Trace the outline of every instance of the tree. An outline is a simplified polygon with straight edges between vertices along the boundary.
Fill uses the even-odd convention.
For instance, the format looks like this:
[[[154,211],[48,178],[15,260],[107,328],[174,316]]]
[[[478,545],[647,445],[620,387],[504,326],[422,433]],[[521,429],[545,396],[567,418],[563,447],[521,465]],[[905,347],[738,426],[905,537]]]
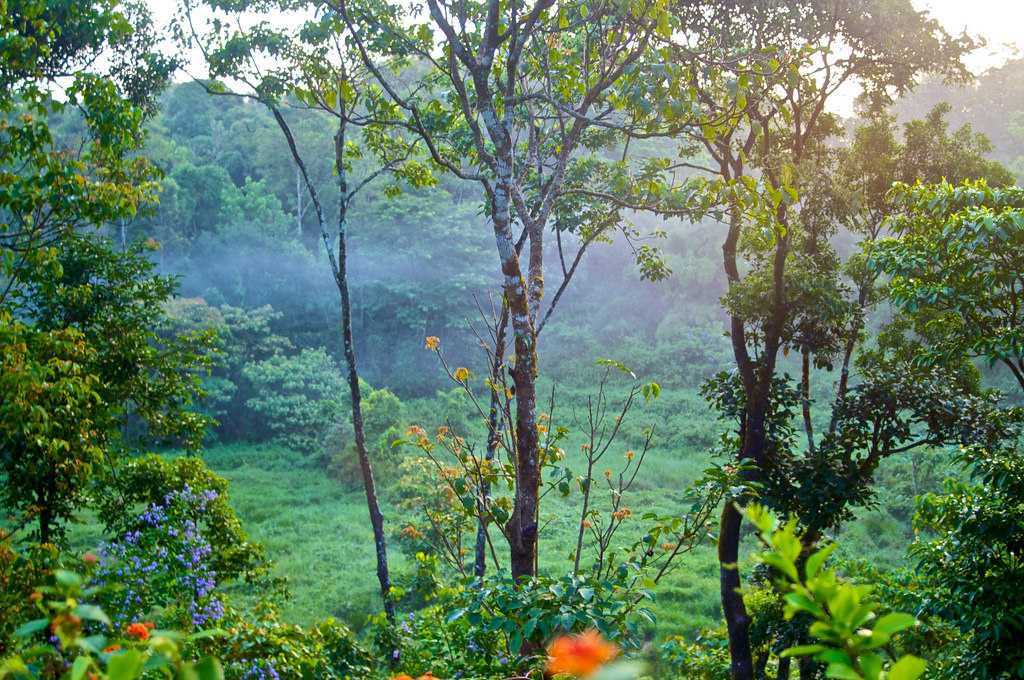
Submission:
[[[982,179],[955,186],[951,184],[899,186],[894,191],[900,211],[891,223],[896,236],[882,241],[870,252],[875,269],[891,276],[890,297],[910,318],[915,332],[936,342],[928,343],[921,359],[931,364],[963,354],[1005,366],[1024,389],[1024,318],[1020,303],[1024,302],[1024,248],[1024,190],[1018,187],[995,188]]]
[[[125,8],[112,1],[88,4],[18,0],[1,3],[0,31],[5,37],[0,51],[0,207],[0,271],[5,285],[0,294],[0,322],[5,383],[0,445],[3,468],[3,505],[16,512],[16,527],[38,519],[37,538],[45,543],[60,537],[60,524],[71,517],[86,493],[86,483],[105,459],[106,447],[119,420],[120,399],[134,398],[146,407],[160,403],[161,397],[143,394],[160,380],[150,381],[159,364],[124,365],[126,346],[113,344],[107,354],[94,341],[102,332],[121,333],[138,308],[130,306],[140,272],[77,237],[77,231],[130,217],[153,197],[155,173],[149,164],[133,155],[142,144],[144,115],[175,64],[152,50],[154,42],[146,14],[133,4]],[[55,115],[73,111],[81,118],[83,134],[74,146],[64,146],[50,127]],[[85,265],[85,281],[77,280],[75,266],[90,261],[111,273],[112,289],[88,280],[95,270]],[[147,355],[148,329],[138,327],[127,342],[135,359]],[[144,294],[138,307],[150,310],[155,298]],[[162,407],[153,408],[154,422],[164,415]],[[168,394],[170,402],[188,390]],[[96,68],[105,53],[105,69]]]
[[[510,357],[494,351],[491,375],[505,367],[511,372],[515,395],[514,444],[508,454],[515,471],[512,515],[500,527],[509,545],[511,574],[516,579],[536,574],[542,456],[537,417],[538,340],[541,332],[590,244],[607,239],[611,230],[621,228],[629,239],[638,234],[623,226],[619,209],[589,195],[591,186],[627,177],[629,164],[618,156],[632,138],[653,134],[659,112],[645,97],[647,84],[664,78],[664,62],[651,70],[651,49],[671,32],[671,17],[664,2],[647,0],[621,5],[572,3],[557,5],[552,1],[475,4],[429,0],[413,7],[342,1],[332,4],[346,22],[365,65],[397,110],[393,124],[421,138],[434,163],[453,175],[479,185],[499,258],[503,305],[508,306]],[[554,228],[563,280],[546,306],[546,231]],[[667,273],[654,248],[638,244],[636,252],[647,278],[658,278]],[[572,234],[578,242],[576,256],[566,256],[562,244]],[[401,59],[395,69],[383,65],[390,59]],[[423,75],[408,83],[409,72]]]
[[[60,525],[73,517],[86,495],[90,478],[104,462],[104,448],[113,419],[112,409],[98,395],[99,378],[87,371],[94,353],[75,330],[39,334],[0,311],[0,339],[3,348],[1,381],[4,397],[0,410],[0,440],[3,444],[0,466],[3,477],[0,506],[12,513],[13,526],[18,529],[33,521],[37,521],[36,537],[40,543],[50,543],[61,537]]]
[[[401,137],[389,134],[379,125],[382,116],[380,93],[366,86],[368,75],[362,62],[345,44],[345,28],[338,13],[328,11],[304,22],[299,30],[292,32],[271,29],[265,22],[235,30],[218,15],[208,20],[208,32],[201,36],[194,27],[191,13],[195,3],[187,0],[182,3],[183,16],[177,30],[184,44],[199,46],[205,56],[212,78],[235,79],[248,89],[238,94],[216,81],[206,86],[211,93],[250,98],[267,107],[275,118],[315,212],[317,226],[326,249],[340,301],[342,348],[346,364],[353,432],[377,554],[377,574],[387,620],[395,621],[383,517],[378,500],[372,465],[366,441],[361,388],[355,352],[348,268],[348,224],[350,207],[363,188],[378,178],[392,176],[417,187],[433,183],[432,175],[416,160],[417,146]],[[305,155],[299,147],[283,109],[290,104],[316,112],[333,123],[335,130],[331,152],[338,191],[337,235],[332,237],[317,186],[310,175]],[[353,158],[361,158],[367,151],[378,164],[364,176],[350,184]],[[300,13],[319,5],[311,1],[299,7],[286,2],[276,9]],[[269,66],[260,63],[260,58],[278,61]],[[256,10],[270,11],[270,7],[260,6]],[[331,242],[336,238],[336,253]]]
[[[815,2],[765,3],[758,2],[678,3],[678,11],[689,31],[674,37],[676,59],[693,58],[695,36],[716,36],[718,48],[704,58],[709,67],[695,72],[688,85],[702,104],[717,114],[691,136],[710,160],[704,168],[712,177],[701,184],[660,181],[658,189],[623,199],[635,207],[649,207],[662,214],[684,214],[693,207],[678,208],[697,197],[705,210],[726,219],[728,230],[723,245],[723,267],[730,286],[725,301],[730,318],[730,335],[740,390],[737,434],[729,443],[748,483],[754,488],[765,483],[781,443],[772,429],[790,404],[775,402],[780,397],[778,364],[791,347],[799,347],[807,366],[816,353],[824,366],[836,351],[835,333],[849,318],[851,310],[820,303],[843,298],[816,286],[815,268],[830,267],[820,230],[801,222],[801,213],[815,209],[808,190],[826,139],[838,131],[837,119],[826,110],[830,99],[844,83],[861,82],[867,100],[876,108],[912,86],[918,73],[932,71],[956,79],[967,75],[958,58],[973,44],[965,37],[952,39],[938,24],[906,3],[847,1],[825,5]],[[723,507],[718,541],[722,608],[727,625],[733,678],[754,678],[749,615],[744,604],[738,567],[743,494]],[[659,195],[678,196],[675,201],[657,200]]]

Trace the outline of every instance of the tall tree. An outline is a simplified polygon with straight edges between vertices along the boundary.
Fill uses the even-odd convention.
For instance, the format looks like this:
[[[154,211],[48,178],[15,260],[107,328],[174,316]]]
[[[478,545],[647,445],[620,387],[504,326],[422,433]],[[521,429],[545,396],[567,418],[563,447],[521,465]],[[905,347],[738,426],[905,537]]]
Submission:
[[[78,233],[131,217],[154,197],[156,173],[150,164],[135,155],[143,142],[143,122],[157,92],[166,83],[175,63],[156,53],[148,17],[139,5],[106,1],[86,4],[15,0],[0,5],[0,164],[0,342],[5,370],[3,406],[0,410],[0,457],[3,467],[3,504],[17,513],[16,523],[38,519],[37,538],[44,542],[59,538],[62,521],[70,518],[85,495],[87,482],[106,458],[107,445],[123,413],[124,402],[146,403],[155,422],[171,411],[183,416],[177,423],[198,422],[177,411],[176,397],[189,398],[191,380],[179,373],[181,391],[152,399],[153,370],[182,368],[132,361],[142,356],[155,357],[145,345],[153,336],[150,330],[136,326],[135,312],[151,313],[163,294],[158,283],[153,296],[133,286],[145,274]],[[53,123],[61,116],[75,116],[81,121],[82,137],[67,144],[54,133]],[[98,346],[101,326],[114,333],[125,320],[134,333],[105,353]],[[75,280],[85,270],[86,282]]]
[[[641,0],[626,4],[573,2],[557,4],[553,0],[471,3],[430,0],[410,6],[339,0],[331,5],[343,15],[368,69],[403,117],[399,125],[422,139],[435,164],[456,176],[479,185],[498,254],[503,298],[510,318],[510,356],[506,362],[515,388],[515,415],[510,458],[516,474],[512,516],[500,526],[509,545],[512,576],[521,578],[537,572],[538,519],[542,462],[537,417],[538,342],[541,331],[588,247],[623,225],[618,207],[588,199],[582,191],[613,168],[622,170],[627,164],[620,155],[631,137],[650,135],[659,112],[645,97],[646,84],[666,77],[649,63],[653,47],[671,34],[671,17],[663,0]],[[546,304],[546,232],[553,227],[556,233],[562,282]],[[662,277],[666,270],[651,247],[635,247],[648,278]],[[387,70],[379,65],[380,54],[412,60],[410,71]],[[561,245],[572,233],[578,242],[576,255],[566,255]],[[411,69],[427,69],[423,77],[407,82]]]
[[[800,259],[813,266],[817,239],[798,237],[801,211],[808,201],[808,166],[838,127],[827,106],[840,88],[860,82],[874,108],[912,86],[918,73],[933,71],[954,79],[966,76],[958,58],[973,44],[966,38],[953,39],[936,23],[904,1],[766,2],[755,0],[679,3],[674,7],[690,31],[674,36],[676,59],[693,58],[695,40],[713,38],[716,50],[705,58],[710,67],[694,72],[687,85],[707,110],[721,112],[692,137],[707,156],[710,178],[701,186],[660,183],[657,190],[628,197],[625,202],[638,207],[659,205],[659,195],[679,195],[683,203],[697,195],[705,207],[728,223],[723,246],[723,268],[729,283],[726,306],[730,316],[730,335],[739,383],[735,459],[752,485],[763,484],[772,465],[778,433],[771,431],[788,404],[778,401],[778,364],[799,330],[813,331],[818,322],[797,317],[813,307],[797,305],[801,289],[792,285],[791,267]],[[750,618],[742,596],[739,566],[743,495],[723,506],[718,542],[722,607],[727,626],[733,678],[750,679],[755,673],[750,638]],[[679,209],[664,199],[656,210],[665,214],[679,214]],[[794,250],[801,238],[807,246],[797,259]],[[755,306],[738,304],[753,295]]]
[[[416,160],[417,143],[389,133],[384,124],[390,117],[377,90],[369,85],[366,65],[347,44],[346,27],[336,11],[315,12],[320,3],[248,3],[231,9],[235,12],[273,13],[276,25],[281,23],[281,12],[296,19],[297,30],[272,28],[268,21],[243,25],[238,14],[211,15],[202,34],[194,25],[192,11],[198,3],[188,0],[181,3],[182,17],[177,30],[184,43],[198,45],[205,56],[213,82],[206,85],[210,93],[245,97],[261,103],[271,112],[287,144],[297,174],[311,202],[339,296],[342,348],[346,363],[354,438],[377,556],[377,572],[384,609],[389,622],[395,617],[384,524],[365,435],[362,396],[355,350],[348,266],[349,212],[360,191],[376,180],[403,181],[414,186],[424,186],[434,182],[428,168]],[[330,219],[309,170],[308,155],[322,150],[300,149],[286,113],[291,109],[312,111],[335,128],[331,150],[338,197],[335,234],[331,234]],[[353,161],[367,153],[376,165],[353,182]],[[239,82],[244,90],[229,90],[219,79]],[[212,9],[218,9],[218,3],[208,3]]]

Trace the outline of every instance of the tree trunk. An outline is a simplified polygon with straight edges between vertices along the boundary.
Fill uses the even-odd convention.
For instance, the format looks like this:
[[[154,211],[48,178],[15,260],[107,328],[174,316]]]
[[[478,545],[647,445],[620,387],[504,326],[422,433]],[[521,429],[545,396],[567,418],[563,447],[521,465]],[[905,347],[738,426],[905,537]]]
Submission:
[[[778,662],[777,675],[777,680],[789,680],[791,664],[791,657],[781,657]]]
[[[512,374],[516,392],[515,473],[515,496],[512,516],[508,524],[511,573],[514,579],[533,576],[536,572],[535,566],[540,477],[538,444],[539,440],[535,419],[537,370],[535,346],[536,337],[530,310],[527,287],[519,262],[518,253],[511,229],[511,165],[505,160],[499,160],[498,176],[493,193],[493,224],[503,277],[503,286],[512,326],[515,364]]]
[[[501,421],[499,411],[501,404],[497,387],[500,383],[499,377],[504,365],[505,339],[505,332],[508,322],[508,307],[503,303],[495,337],[495,348],[491,371],[491,379],[492,387],[489,404],[488,421],[488,435],[485,459],[489,462],[494,460],[501,436]],[[487,523],[481,513],[478,524],[475,549],[474,575],[481,580],[486,572],[486,551],[488,539]],[[484,480],[481,485],[480,494],[485,498],[490,492],[490,484]]]
[[[345,119],[343,115],[335,139],[335,162],[339,180],[339,198],[337,284],[340,296],[342,332],[344,354],[348,370],[348,382],[351,395],[352,422],[356,449],[362,475],[376,552],[377,572],[385,612],[389,622],[393,624],[395,616],[394,605],[392,597],[383,520],[376,492],[371,462],[367,451],[361,407],[361,395],[353,339],[350,295],[347,277],[347,223],[348,193],[347,178],[343,160],[345,137]]]
[[[741,582],[738,567],[740,535],[742,515],[734,503],[728,502],[722,509],[718,547],[718,556],[720,564],[720,586],[723,614],[727,625],[731,663],[731,675],[734,680],[753,680],[753,663],[749,636],[750,618],[746,610],[744,601],[740,592]]]
[[[810,399],[810,350],[804,347],[801,353],[801,393],[802,411],[805,433],[807,440],[808,451],[813,455],[815,452],[815,443],[811,416]]]

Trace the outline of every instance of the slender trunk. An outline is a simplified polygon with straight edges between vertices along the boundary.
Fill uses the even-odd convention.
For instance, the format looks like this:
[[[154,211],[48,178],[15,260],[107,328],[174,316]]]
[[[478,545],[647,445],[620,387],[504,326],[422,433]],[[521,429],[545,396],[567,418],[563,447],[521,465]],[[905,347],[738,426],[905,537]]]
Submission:
[[[747,612],[741,592],[741,582],[738,567],[740,535],[742,515],[734,503],[726,503],[722,510],[718,548],[718,556],[720,564],[720,585],[723,613],[726,620],[731,660],[731,675],[734,680],[752,680],[754,673],[749,632],[751,620]]]
[[[756,680],[767,680],[767,674],[766,670],[770,654],[767,650],[762,652],[758,655],[755,670],[755,674]]]
[[[815,446],[812,421],[811,420],[810,395],[810,350],[805,347],[802,352],[801,394],[802,410],[805,432],[807,440],[808,451],[813,455],[815,451]]]
[[[733,351],[743,384],[746,401],[741,430],[741,447],[738,458],[754,467],[743,474],[747,482],[757,482],[766,464],[766,423],[771,397],[770,393],[785,315],[784,265],[788,249],[788,239],[781,235],[777,238],[773,266],[773,294],[771,315],[766,325],[763,354],[757,362],[753,361],[746,346],[744,320],[733,315],[731,321]],[[720,595],[728,632],[732,679],[737,680],[754,680],[754,668],[750,640],[750,619],[740,590],[741,582],[738,563],[742,515],[735,502],[727,502],[722,511],[718,548],[720,567]],[[737,206],[732,206],[729,233],[723,247],[723,263],[730,285],[740,281],[737,259],[737,247],[742,225],[742,215]],[[781,205],[778,218],[783,226],[787,217]]]
[[[849,387],[850,366],[853,354],[857,344],[860,327],[852,330],[846,341],[843,354],[843,360],[829,427],[829,434],[834,433],[838,422],[838,411],[836,407],[845,397]],[[863,282],[859,285],[858,296],[858,309],[862,315],[867,305],[870,282]]]
[[[587,471],[585,477],[586,488],[584,490],[579,526],[577,528],[577,539],[574,560],[573,573],[576,574],[579,572],[583,542],[586,526],[585,524],[588,511],[593,479],[593,465],[594,463],[592,451],[588,458],[588,462]]]
[[[485,459],[489,464],[495,457],[501,436],[500,401],[501,396],[496,388],[500,383],[499,377],[504,365],[505,333],[508,322],[508,307],[503,303],[495,337],[495,350],[491,370],[492,387],[488,415],[488,438]],[[487,523],[482,512],[478,522],[475,550],[474,575],[482,579],[486,572],[486,550],[488,539]],[[490,492],[490,482],[483,481],[480,488],[481,496],[485,498]]]
[[[535,421],[536,401],[536,377],[528,360],[523,360],[523,353],[517,348],[517,364],[513,374],[516,387],[516,442],[517,454],[515,503],[512,524],[510,554],[511,572],[514,579],[535,576],[538,532],[537,518],[539,506],[540,473],[539,460],[539,439]]]
[[[300,167],[296,163],[296,235],[301,239],[303,235],[303,220],[302,177]]]
[[[350,295],[347,277],[347,223],[348,193],[347,178],[343,160],[345,137],[345,120],[343,115],[335,139],[335,162],[339,180],[339,193],[337,283],[340,296],[342,332],[344,354],[348,370],[348,382],[351,395],[352,420],[356,450],[359,461],[376,550],[377,572],[385,612],[389,622],[393,624],[395,616],[394,605],[392,597],[383,520],[376,492],[371,462],[366,447],[364,428],[361,406],[361,395],[353,339]]]

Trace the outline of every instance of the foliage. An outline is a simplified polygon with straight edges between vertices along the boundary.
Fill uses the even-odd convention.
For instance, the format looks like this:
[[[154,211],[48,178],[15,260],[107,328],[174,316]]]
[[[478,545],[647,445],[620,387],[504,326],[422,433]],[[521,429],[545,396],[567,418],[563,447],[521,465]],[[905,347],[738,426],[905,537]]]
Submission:
[[[1024,670],[1024,660],[1019,643],[1024,624],[1024,609],[1017,594],[1024,585],[1024,566],[1021,562],[1020,548],[1024,535],[1019,521],[1024,495],[1024,457],[1019,449],[1012,446],[990,447],[975,445],[962,449],[959,460],[971,473],[971,481],[948,480],[944,493],[928,494],[921,499],[914,526],[923,532],[910,551],[918,560],[918,576],[922,611],[950,622],[965,636],[965,642],[951,657],[946,677],[994,678],[1020,675]],[[1011,412],[1008,417],[1018,420],[1022,414]]]
[[[21,317],[31,319],[34,328],[45,333],[75,328],[95,351],[86,369],[99,378],[97,391],[103,402],[116,408],[124,447],[143,442],[173,443],[196,449],[200,444],[210,420],[192,411],[193,402],[202,395],[199,379],[210,368],[214,337],[211,329],[198,329],[189,333],[156,333],[164,323],[164,306],[176,291],[174,278],[155,274],[156,265],[146,257],[150,249],[143,243],[133,245],[123,252],[115,252],[110,241],[70,233],[59,240],[52,269],[24,272],[22,284],[13,291],[9,302]],[[134,429],[134,437],[127,436]]]
[[[283,622],[274,607],[263,605],[253,612],[228,607],[221,622],[225,634],[207,641],[201,646],[219,655],[224,664],[225,677],[234,680],[276,680],[280,678],[310,678],[314,680],[356,680],[369,677],[374,661],[359,644],[349,627],[333,619],[327,619],[307,628]]]
[[[119,539],[145,528],[149,524],[140,520],[134,508],[158,506],[166,502],[167,496],[196,495],[202,497],[203,511],[195,517],[202,540],[210,545],[209,565],[220,582],[243,578],[250,581],[260,576],[267,568],[263,547],[249,539],[229,500],[227,481],[209,469],[201,459],[193,457],[179,457],[169,460],[153,454],[128,460],[117,467],[117,471],[96,494],[98,515],[107,533]]]
[[[635,646],[639,639],[639,623],[629,615],[638,613],[651,621],[651,613],[637,604],[651,595],[623,586],[629,579],[629,570],[623,567],[616,576],[600,580],[590,575],[569,574],[559,577],[537,577],[519,585],[507,577],[492,577],[476,587],[459,590],[450,606],[449,622],[465,617],[473,628],[499,635],[507,652],[512,655],[519,654],[524,648],[533,649],[558,634],[597,630],[608,639]]]
[[[114,629],[103,610],[90,602],[96,591],[86,585],[82,575],[59,569],[53,573],[51,582],[38,587],[32,597],[38,618],[25,622],[16,632],[21,641],[12,654],[0,662],[0,678],[51,678],[66,677],[77,680],[88,677],[106,680],[130,680],[151,674],[159,674],[169,678],[219,680],[224,677],[220,664],[214,657],[205,657],[195,663],[182,657],[182,647],[216,633],[207,632],[186,637],[173,631],[153,630],[152,624],[135,622],[123,629]],[[109,638],[106,630],[115,634]]]
[[[88,482],[104,462],[104,447],[113,423],[113,410],[99,397],[99,377],[89,372],[95,352],[77,331],[41,332],[12,319],[6,311],[0,311],[0,346],[3,352],[0,385],[4,398],[0,406],[0,432],[4,451],[0,460],[4,481],[0,495],[0,504],[14,516],[16,529],[30,522],[38,522],[37,540],[44,543],[60,538],[63,524],[73,517],[87,498]]]
[[[289,339],[274,332],[272,325],[283,316],[268,305],[250,309],[242,309],[228,305],[212,306],[201,298],[174,297],[163,304],[164,317],[161,321],[161,335],[175,335],[214,332],[216,337],[216,354],[209,375],[204,378],[202,386],[204,393],[203,406],[218,420],[216,433],[227,438],[244,438],[251,439],[265,436],[270,432],[262,418],[249,409],[246,403],[256,392],[245,376],[244,370],[247,365],[290,352],[294,347]]]
[[[265,421],[267,426],[277,439],[303,453],[320,453],[328,444],[328,436],[342,419],[347,403],[347,392],[341,369],[323,348],[303,350],[292,356],[276,355],[246,366],[242,373],[254,388],[254,394],[246,404]]]
[[[151,619],[159,621],[161,626],[187,630],[213,627],[223,615],[224,603],[216,593],[218,576],[211,566],[212,548],[198,526],[209,504],[219,497],[215,490],[195,491],[186,483],[181,490],[169,491],[161,502],[149,504],[135,522],[136,527],[100,547],[98,568],[94,578],[95,585],[104,589],[99,598],[117,628],[123,627],[132,621]]]
[[[35,614],[35,604],[31,596],[37,585],[46,581],[60,562],[61,556],[55,545],[49,544],[31,546],[26,549],[17,549],[9,535],[4,535],[0,541],[0,611],[4,611],[4,616],[0,618],[0,658],[6,657],[10,653],[17,641],[14,637],[15,628]]]
[[[449,620],[449,601],[442,599],[403,617],[389,635],[377,634],[377,641],[381,659],[393,661],[397,672],[416,677],[429,673],[439,678],[453,678],[457,677],[491,679],[507,678],[516,668],[515,655],[508,652],[501,634],[475,626],[465,619]]]
[[[871,599],[871,587],[840,581],[834,570],[825,568],[825,563],[835,548],[834,544],[804,556],[804,543],[796,532],[796,522],[792,520],[781,526],[775,516],[762,506],[751,504],[745,513],[757,529],[767,549],[759,558],[773,569],[784,596],[786,619],[802,614],[814,617],[809,633],[818,643],[791,647],[782,656],[810,656],[827,665],[826,673],[829,677],[856,680],[914,680],[923,674],[926,664],[922,659],[909,655],[887,658],[884,649],[896,634],[917,624],[914,615],[896,612],[877,615],[878,604]]]
[[[1017,278],[1024,265],[1021,259],[1024,241],[1024,190],[1016,187],[992,188],[983,179],[956,186],[948,184],[897,187],[900,212],[893,218],[893,227],[899,237],[881,242],[871,254],[876,268],[892,276],[890,298],[915,321],[915,330],[927,337],[939,337],[939,342],[931,344],[922,358],[934,360],[963,353],[1007,366],[1024,389],[1024,320],[1020,315],[1022,293]]]

